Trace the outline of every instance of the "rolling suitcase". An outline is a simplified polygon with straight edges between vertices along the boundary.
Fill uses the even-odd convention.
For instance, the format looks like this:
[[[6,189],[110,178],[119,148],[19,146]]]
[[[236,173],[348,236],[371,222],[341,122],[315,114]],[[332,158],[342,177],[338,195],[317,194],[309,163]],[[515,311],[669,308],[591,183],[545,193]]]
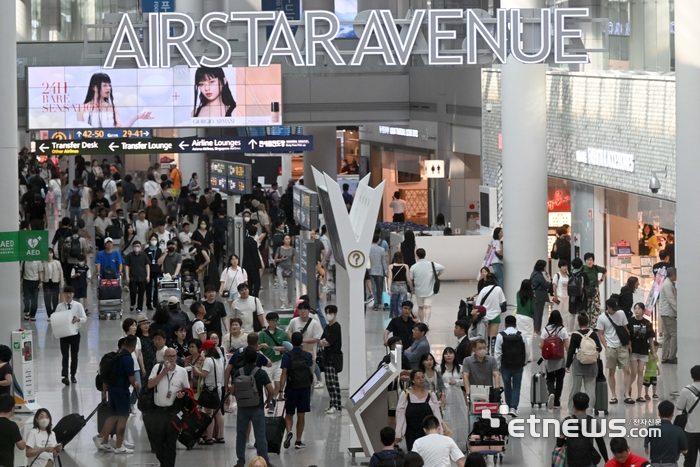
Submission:
[[[198,440],[202,437],[206,430],[212,422],[212,416],[205,414],[201,414],[198,416],[194,413],[185,418],[186,427],[180,433],[177,440],[184,445],[189,451],[197,444]]]
[[[284,414],[284,410],[285,404],[279,400],[275,406],[274,414],[265,417],[266,429],[266,438],[268,445],[268,451],[279,455],[281,451],[283,439],[286,429],[286,424]]]
[[[79,414],[75,413],[67,415],[60,419],[59,421],[53,429],[58,443],[64,446],[74,439],[86,424],[98,411],[102,406],[107,404],[100,403],[86,418]]]
[[[97,429],[98,433],[101,433],[103,427],[106,421],[110,416],[110,410],[108,402],[105,402],[98,406],[97,411]],[[116,435],[116,430],[117,424],[115,423],[110,434],[111,435]]]
[[[594,410],[594,415],[597,415],[601,412],[608,416],[608,389],[607,380],[604,378],[598,378],[596,381],[596,385],[595,394],[596,398]]]
[[[547,403],[548,393],[546,382],[546,374],[540,367],[540,370],[532,375],[530,399],[532,408],[536,405],[541,409],[542,405]]]

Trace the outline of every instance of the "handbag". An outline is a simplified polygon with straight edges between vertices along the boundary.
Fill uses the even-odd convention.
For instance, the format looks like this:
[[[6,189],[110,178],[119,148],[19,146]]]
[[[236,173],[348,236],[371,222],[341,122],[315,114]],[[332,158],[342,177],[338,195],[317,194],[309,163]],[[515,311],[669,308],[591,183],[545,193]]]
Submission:
[[[436,269],[434,263],[435,262],[431,262],[432,268],[435,278],[435,280],[433,288],[433,292],[434,294],[438,294],[440,290],[440,280],[436,271]]]
[[[446,423],[444,419],[441,422],[442,429],[443,431],[443,435],[448,437],[453,438],[453,433],[450,428],[448,424]]]
[[[220,394],[218,388],[218,383],[217,379],[216,368],[213,369],[215,380],[215,386],[212,388],[203,383],[203,378],[199,378],[199,396],[197,400],[198,404],[203,407],[209,409],[214,409],[218,408],[221,402]],[[215,361],[213,365],[216,365]]]
[[[234,283],[239,271],[238,267],[230,285],[224,288],[226,289],[221,293],[222,298],[230,298],[229,302],[230,301],[232,301],[238,298],[238,292],[233,292],[233,295],[230,290]],[[226,268],[229,269],[231,268]]]
[[[566,445],[559,447],[560,446],[555,446],[552,452],[551,459],[551,463],[552,467],[567,467],[566,456]]]
[[[315,361],[319,368],[320,372],[325,372],[325,361],[324,357],[325,353],[325,350],[321,350],[323,351],[318,351],[316,357]]]
[[[284,268],[282,272],[282,277],[284,278],[288,278],[292,277],[293,274],[293,270],[290,268]]]
[[[263,326],[258,318],[258,312],[257,314],[258,308],[258,299],[254,296],[255,309],[253,317],[253,324],[254,332],[258,333],[262,331],[263,330]]]
[[[673,422],[674,425],[684,429],[687,423],[688,417],[693,411],[697,405],[700,400],[700,394],[694,386],[690,385],[686,386],[696,397],[696,401],[688,411],[684,410],[681,414],[678,414],[675,418]]]

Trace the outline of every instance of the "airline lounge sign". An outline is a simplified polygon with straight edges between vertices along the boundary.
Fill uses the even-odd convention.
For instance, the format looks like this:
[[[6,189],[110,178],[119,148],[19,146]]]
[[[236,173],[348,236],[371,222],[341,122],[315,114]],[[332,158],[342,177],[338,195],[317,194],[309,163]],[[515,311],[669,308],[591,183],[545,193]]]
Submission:
[[[295,66],[315,66],[318,52],[324,51],[336,66],[361,66],[366,55],[380,55],[386,65],[406,65],[411,54],[427,55],[428,64],[441,66],[476,64],[484,46],[500,63],[506,63],[508,55],[519,62],[527,64],[542,63],[553,53],[555,63],[568,64],[589,63],[588,54],[567,52],[565,43],[583,38],[582,30],[570,26],[570,22],[589,18],[589,8],[539,9],[539,46],[527,48],[521,39],[524,24],[534,22],[520,9],[497,9],[495,18],[489,18],[483,10],[437,9],[410,11],[405,21],[396,22],[390,10],[370,10],[355,49],[349,61],[343,58],[334,40],[340,29],[340,19],[329,11],[305,11],[301,21],[288,21],[283,11],[226,12],[210,12],[201,19],[199,26],[200,37],[209,44],[206,49],[214,54],[197,59],[188,44],[195,39],[196,23],[188,14],[172,12],[148,14],[147,59],[137,33],[127,14],[123,15],[104,64],[104,68],[114,68],[118,59],[135,60],[138,68],[170,68],[172,49],[177,50],[189,67],[222,67],[228,65],[232,57],[232,52],[228,39],[213,30],[229,23],[246,25],[248,30],[247,49],[248,67],[269,66],[274,57],[284,57]],[[445,50],[442,43],[458,38],[452,26],[456,24],[465,24],[467,33],[461,50]],[[273,26],[265,45],[261,44],[259,33],[269,24]],[[299,45],[292,30],[294,26],[303,26],[303,43]],[[420,29],[427,23],[427,39]]]

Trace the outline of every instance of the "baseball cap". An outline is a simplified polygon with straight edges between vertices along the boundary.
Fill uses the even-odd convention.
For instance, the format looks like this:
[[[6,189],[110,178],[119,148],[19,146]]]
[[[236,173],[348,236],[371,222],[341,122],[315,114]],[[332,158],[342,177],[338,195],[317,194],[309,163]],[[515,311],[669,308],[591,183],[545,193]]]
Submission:
[[[168,303],[169,305],[178,304],[179,302],[178,298],[174,296],[172,296],[168,298]]]
[[[487,311],[486,308],[480,305],[476,305],[473,309],[477,311],[481,316],[485,316]]]
[[[216,345],[213,340],[205,340],[202,344],[202,348],[201,346],[200,351],[214,348],[217,346]]]
[[[107,237],[104,239],[104,243],[110,242],[113,243],[113,239],[111,237]]]
[[[251,205],[252,203],[252,206],[256,208],[260,206],[261,203],[257,200],[252,200]]]

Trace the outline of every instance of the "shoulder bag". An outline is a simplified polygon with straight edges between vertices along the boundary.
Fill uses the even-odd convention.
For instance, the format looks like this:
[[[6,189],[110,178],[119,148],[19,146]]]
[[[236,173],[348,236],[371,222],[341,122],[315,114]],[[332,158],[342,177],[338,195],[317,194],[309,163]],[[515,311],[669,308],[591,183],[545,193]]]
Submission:
[[[431,262],[432,268],[435,278],[433,289],[433,294],[438,294],[440,290],[440,280],[436,271],[436,269],[434,263],[435,262]]]
[[[198,400],[199,405],[208,409],[215,409],[220,406],[221,400],[218,388],[218,384],[216,368],[216,363],[212,357],[206,357],[211,358],[214,366],[213,371],[215,378],[215,385],[211,387],[204,384],[204,378],[199,378],[200,394]]]
[[[254,296],[255,309],[253,317],[253,324],[254,332],[258,333],[262,331],[263,330],[263,326],[260,322],[259,320],[257,310],[258,312],[258,298]],[[280,286],[282,286],[281,283]]]
[[[687,412],[684,408],[681,414],[678,414],[675,418],[673,422],[674,425],[684,429],[687,423],[688,417],[693,411],[700,401],[700,394],[697,390],[693,385],[689,385],[685,387],[690,390],[696,397],[695,403],[692,406]]]

